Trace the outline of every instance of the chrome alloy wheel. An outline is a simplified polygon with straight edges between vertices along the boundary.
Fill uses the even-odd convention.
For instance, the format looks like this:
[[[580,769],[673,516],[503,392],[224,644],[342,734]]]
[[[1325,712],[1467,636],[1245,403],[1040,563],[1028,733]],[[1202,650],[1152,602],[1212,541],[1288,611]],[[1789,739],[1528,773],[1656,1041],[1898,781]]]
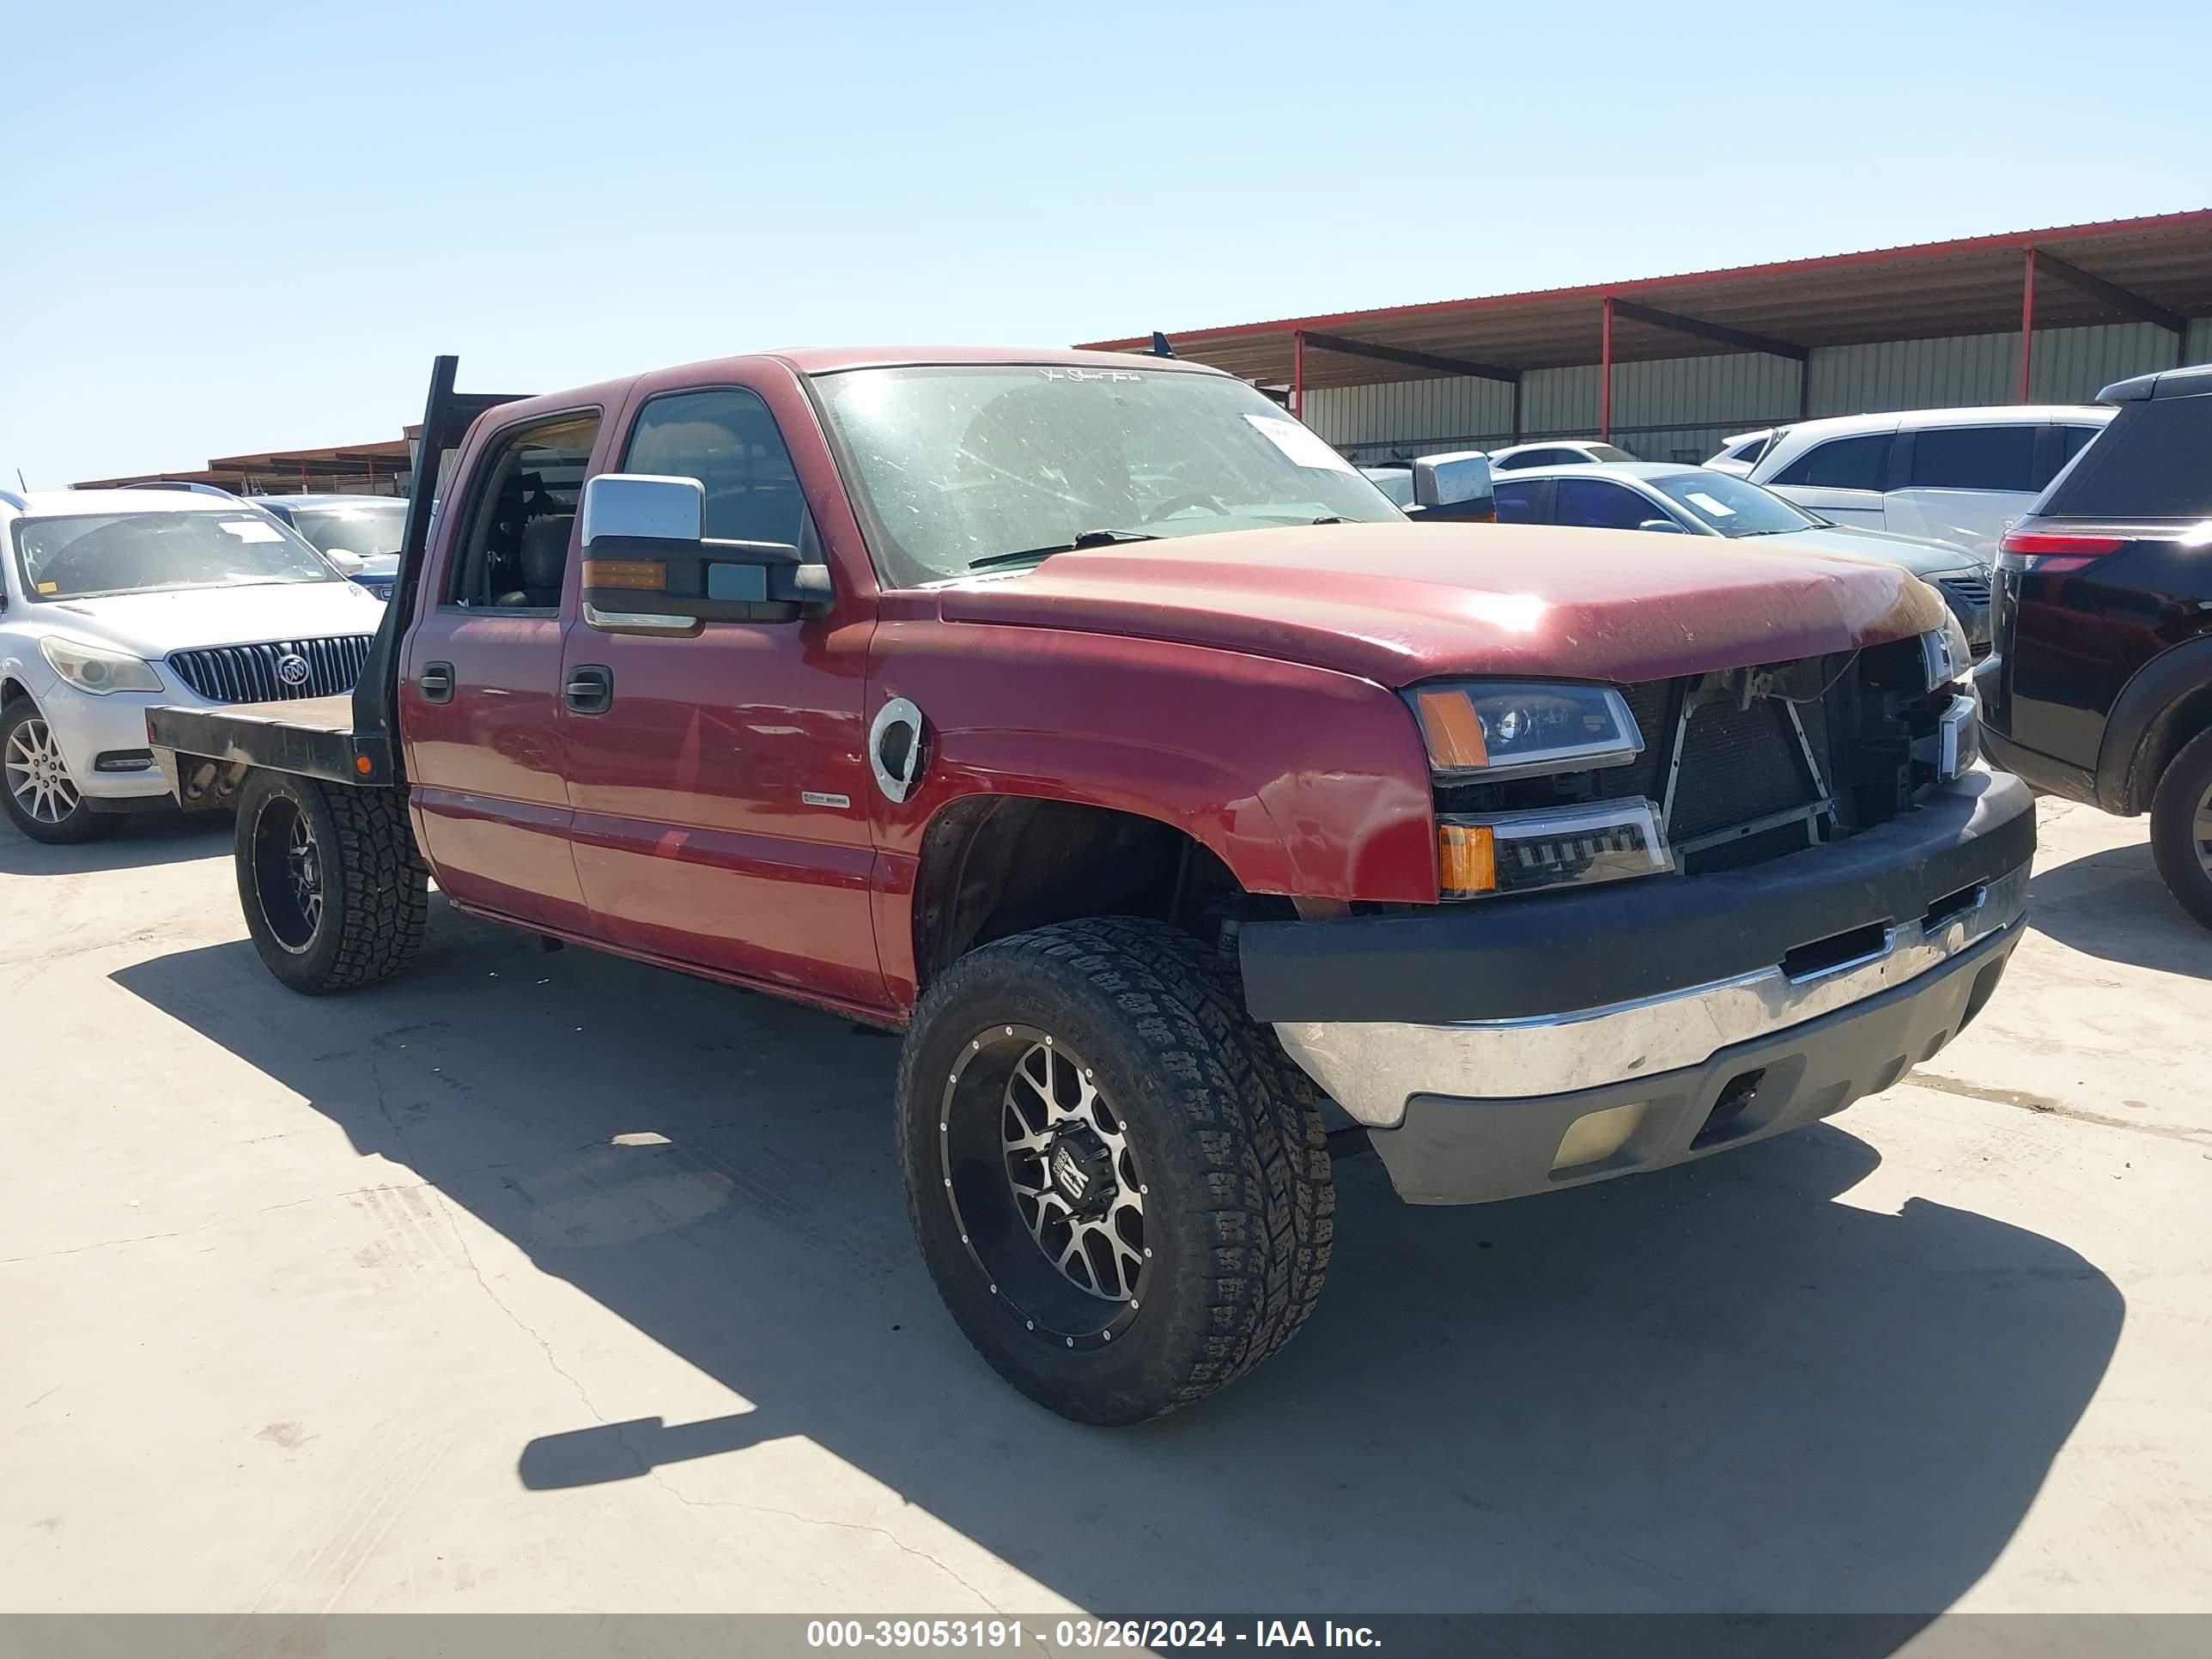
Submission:
[[[1139,1182],[1125,1131],[1088,1070],[1048,1036],[1032,1045],[1012,1068],[1005,1087],[1001,1120],[1007,1176],[1017,1206],[1042,1252],[1076,1286],[1113,1301],[1133,1300],[1143,1268],[1145,1191]]]
[[[1145,1223],[1148,1187],[1127,1127],[1085,1058],[1049,1033],[1024,1025],[999,1025],[970,1040],[945,1087],[939,1126],[947,1190],[964,1244],[989,1281],[990,1291],[1030,1330],[1078,1347],[1112,1340],[1141,1308],[1152,1254]]]
[[[70,777],[48,724],[35,714],[19,722],[9,735],[1,769],[4,769],[5,782],[18,806],[34,822],[58,826],[76,812],[82,795]]]

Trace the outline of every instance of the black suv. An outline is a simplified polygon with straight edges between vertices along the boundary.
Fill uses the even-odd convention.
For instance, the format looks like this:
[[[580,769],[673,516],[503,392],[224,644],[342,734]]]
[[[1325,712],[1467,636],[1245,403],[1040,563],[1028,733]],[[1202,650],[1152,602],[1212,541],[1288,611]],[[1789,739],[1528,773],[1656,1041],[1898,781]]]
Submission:
[[[2042,790],[2124,816],[2151,812],[2153,854],[2163,881],[2191,916],[2212,927],[2212,365],[2140,376],[2106,388],[2098,397],[2121,412],[2059,475],[2002,540],[1994,599],[1996,654],[1977,672],[1984,698],[1984,743],[1991,757]]]

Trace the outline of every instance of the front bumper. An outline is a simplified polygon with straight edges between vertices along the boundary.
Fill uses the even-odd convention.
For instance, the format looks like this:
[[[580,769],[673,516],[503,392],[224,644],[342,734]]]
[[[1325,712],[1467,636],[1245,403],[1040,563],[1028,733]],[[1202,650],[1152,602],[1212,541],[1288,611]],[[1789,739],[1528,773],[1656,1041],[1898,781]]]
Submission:
[[[169,693],[118,692],[98,697],[79,691],[57,677],[43,688],[33,688],[33,697],[61,750],[72,781],[96,811],[115,802],[120,810],[132,810],[141,803],[155,806],[169,796],[168,785],[150,752],[145,723],[146,710],[173,699]],[[128,770],[101,769],[100,758],[144,755],[144,766]]]
[[[1856,837],[1741,871],[1453,908],[1431,915],[1249,926],[1242,935],[1249,1006],[1274,1025],[1286,1049],[1370,1135],[1403,1197],[1423,1202],[1484,1201],[1653,1168],[1809,1121],[1888,1085],[1948,1042],[1988,999],[2021,931],[2034,823],[2032,794],[2017,779],[1977,770],[1905,817]]]

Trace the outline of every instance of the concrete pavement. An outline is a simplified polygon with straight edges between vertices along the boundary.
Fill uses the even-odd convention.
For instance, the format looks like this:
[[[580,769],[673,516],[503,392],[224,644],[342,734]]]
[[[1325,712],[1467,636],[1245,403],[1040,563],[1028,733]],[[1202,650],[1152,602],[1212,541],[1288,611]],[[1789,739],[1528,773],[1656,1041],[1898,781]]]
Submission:
[[[1047,1416],[998,1382],[943,1315],[909,1243],[886,1109],[896,1044],[820,1015],[471,922],[434,902],[433,943],[411,975],[356,996],[309,1002],[274,986],[243,939],[222,823],[142,821],[94,848],[40,848],[0,825],[0,1607],[10,1609],[1121,1611],[2212,1609],[2212,937],[2179,917],[2152,876],[2142,825],[2045,802],[2032,924],[2005,987],[1974,1030],[1896,1089],[1808,1132],[1687,1169],[1482,1210],[1404,1209],[1369,1158],[1343,1163],[1338,1261],[1322,1312],[1271,1365],[1203,1407],[1133,1431],[1090,1431]]]

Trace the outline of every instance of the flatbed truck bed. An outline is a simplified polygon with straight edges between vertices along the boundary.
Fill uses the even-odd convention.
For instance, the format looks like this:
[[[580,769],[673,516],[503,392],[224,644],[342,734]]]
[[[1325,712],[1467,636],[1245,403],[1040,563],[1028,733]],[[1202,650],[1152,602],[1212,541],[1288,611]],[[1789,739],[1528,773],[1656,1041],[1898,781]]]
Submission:
[[[356,787],[384,787],[400,784],[392,714],[400,641],[413,618],[417,586],[434,504],[433,489],[444,458],[458,448],[471,422],[486,410],[515,400],[510,394],[462,394],[453,391],[455,358],[441,356],[434,363],[419,446],[426,470],[409,501],[402,541],[400,569],[353,693],[213,707],[160,706],[146,711],[148,740],[179,804],[188,810],[228,807],[247,771],[269,770]]]
[[[234,768],[264,768],[350,786],[389,781],[381,737],[359,732],[350,696],[333,696],[204,708],[164,706],[147,711],[149,739],[179,802],[189,806],[226,791],[209,789],[210,779],[195,787],[193,760],[228,773]]]

